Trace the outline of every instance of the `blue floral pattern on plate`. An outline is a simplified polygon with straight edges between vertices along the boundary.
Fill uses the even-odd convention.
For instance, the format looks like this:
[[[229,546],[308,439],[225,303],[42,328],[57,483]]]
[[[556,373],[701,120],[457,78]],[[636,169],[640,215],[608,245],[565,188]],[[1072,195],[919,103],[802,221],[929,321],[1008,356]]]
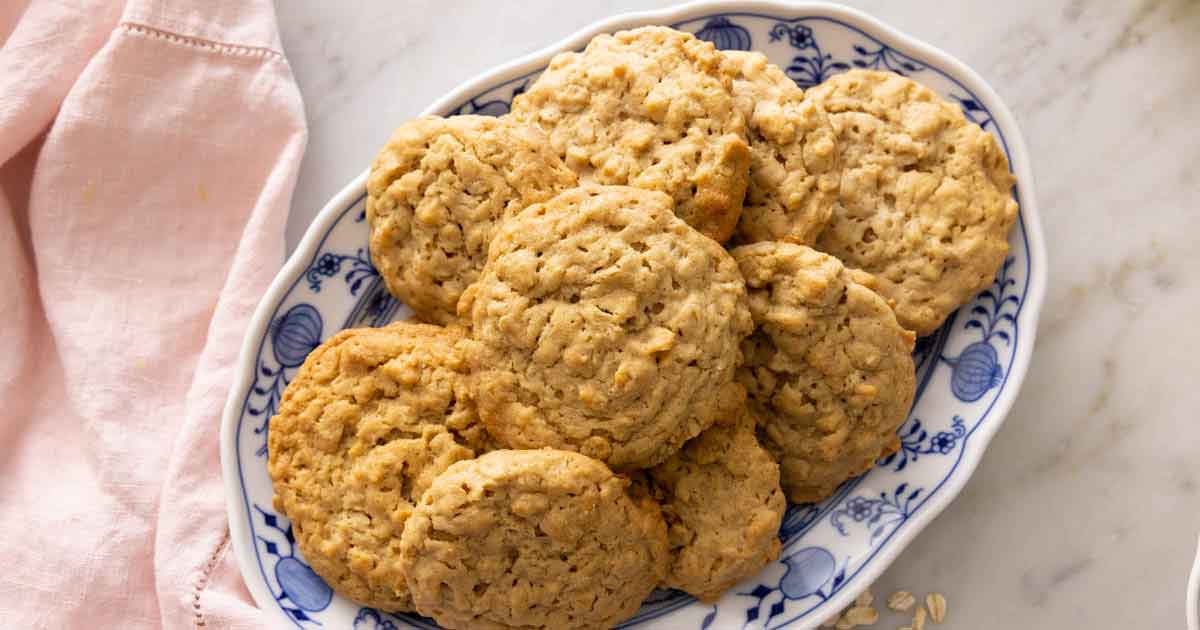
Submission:
[[[256,380],[247,403],[247,413],[259,419],[259,423],[254,432],[263,435],[262,444],[256,451],[257,456],[267,455],[266,444],[269,418],[274,414],[289,379],[289,371],[299,367],[310,352],[318,346],[322,339],[322,319],[319,311],[309,303],[298,303],[290,308],[283,316],[273,321],[270,328],[271,346],[274,363],[265,358],[258,360]]]
[[[293,622],[302,627],[322,625],[321,621],[313,618],[310,614],[326,610],[333,598],[333,591],[296,553],[295,540],[291,524],[260,506],[253,505],[264,526],[256,537],[263,553],[274,560],[273,572],[275,580],[272,593],[281,608]]]
[[[1004,374],[999,353],[991,343],[993,339],[1011,346],[1018,325],[1016,316],[1020,309],[1021,301],[1017,295],[1010,293],[1016,281],[1008,275],[1014,259],[1006,259],[992,287],[980,293],[970,311],[970,316],[963,327],[978,329],[982,338],[966,347],[955,357],[942,357],[952,368],[951,390],[960,401],[971,402],[978,400],[989,390],[1003,383]]]
[[[993,286],[949,319],[940,331],[919,340],[913,354],[917,369],[917,395],[910,418],[899,430],[899,450],[880,459],[875,469],[843,485],[833,496],[819,503],[789,506],[779,533],[784,546],[780,559],[757,576],[733,589],[715,604],[703,604],[677,591],[658,590],[622,628],[781,628],[799,622],[811,625],[834,612],[825,604],[864,587],[864,571],[879,571],[880,555],[950,481],[965,474],[959,468],[979,427],[1000,422],[992,408],[1004,389],[1017,386],[1008,380],[1020,341],[1019,326],[1032,275],[1029,238],[1023,211],[1010,239],[1011,251]],[[254,556],[246,577],[253,590],[265,590],[284,617],[297,627],[322,626],[358,630],[398,630],[402,628],[437,628],[428,618],[358,607],[332,593],[300,557],[286,519],[260,506],[271,505],[270,482],[265,469],[267,421],[277,408],[283,390],[308,351],[343,327],[380,326],[411,312],[388,293],[368,254],[364,196],[343,207],[273,310],[270,327],[256,345],[253,382],[241,393],[232,446],[241,497],[230,516],[246,524]],[[960,104],[966,116],[997,136],[1007,153],[1006,141],[985,101],[962,81],[937,67],[936,59],[913,58],[896,42],[825,13],[781,8],[777,14],[734,12],[701,14],[674,25],[726,49],[762,51],[802,87],[809,87],[850,68],[880,68],[908,75]],[[502,115],[536,75],[536,70],[499,82],[441,110],[443,114]]]

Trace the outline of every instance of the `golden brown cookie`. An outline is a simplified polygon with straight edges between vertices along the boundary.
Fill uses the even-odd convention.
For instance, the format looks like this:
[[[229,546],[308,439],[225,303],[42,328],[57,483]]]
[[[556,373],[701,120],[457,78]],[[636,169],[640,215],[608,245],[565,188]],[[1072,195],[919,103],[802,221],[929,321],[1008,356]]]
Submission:
[[[742,344],[746,363],[738,370],[738,381],[748,389],[751,410],[758,418],[760,440],[780,463],[782,487],[792,502],[818,501],[832,493],[842,481],[866,471],[881,454],[896,449],[896,430],[906,417],[914,396],[913,334],[900,326],[886,301],[872,290],[874,280],[869,274],[844,268],[837,259],[804,246],[775,242],[761,242],[732,250],[747,283],[751,311],[758,329]]]
[[[406,525],[401,542],[403,568],[418,611],[448,628],[493,629],[582,628],[606,629],[632,615],[664,574],[667,554],[666,527],[656,505],[650,501],[635,503],[625,492],[626,484],[599,461],[571,452],[547,449],[522,451],[497,450],[479,458],[455,464],[434,481]]]
[[[733,92],[736,104],[746,120],[751,153],[750,180],[735,240],[746,243],[767,240],[781,240],[811,245],[828,222],[837,197],[838,177],[836,145],[833,130],[824,111],[812,100],[806,100],[797,84],[759,52],[723,51],[723,55],[734,71]]]
[[[731,381],[740,356],[738,345],[751,328],[743,283],[733,258],[719,245],[674,216],[668,196],[631,187],[589,186],[568,190],[548,202],[531,206],[502,224],[490,248],[488,261],[478,282],[465,291],[459,305],[459,315],[472,323],[471,364],[482,418],[493,437],[511,448],[555,447],[582,452],[621,470],[656,465],[716,420],[721,388]]]
[[[729,238],[738,222],[748,178],[749,154],[744,123],[730,93],[731,77],[719,52],[709,43],[667,27],[651,26],[595,37],[583,52],[559,53],[529,89],[514,100],[511,116],[546,129],[553,146],[582,180],[602,184],[628,185],[665,192],[675,200],[677,214],[702,233],[720,242]]]
[[[340,332],[312,352],[285,391],[277,414],[270,420],[268,469],[274,485],[276,507],[292,521],[297,542],[310,566],[339,593],[359,603],[388,610],[413,610],[399,561],[399,535],[416,502],[435,476],[455,462],[476,456],[470,445],[486,444],[486,433],[482,431],[465,385],[465,367],[456,345],[462,334],[451,329],[401,322],[382,328],[351,329]]]
[[[511,120],[482,116],[458,116],[447,118],[431,116],[415,119],[400,126],[374,160],[368,180],[367,214],[372,229],[370,247],[372,258],[390,291],[427,322],[445,324],[455,321],[456,303],[462,291],[474,281],[483,265],[495,225],[506,216],[575,184],[575,176],[548,146],[548,140],[540,130]]]
[[[737,582],[757,574],[764,566],[778,558],[781,545],[778,534],[787,503],[780,486],[780,467],[759,444],[755,434],[755,420],[746,408],[744,390],[735,384],[730,390],[727,409],[721,420],[692,440],[665,462],[647,471],[668,525],[672,561],[664,585],[684,591],[706,601],[714,601]]]
[[[1008,252],[1007,235],[1017,216],[1017,205],[1010,192],[1015,180],[994,137],[966,119],[960,108],[912,80],[892,73],[856,70],[836,76],[809,90],[805,96],[825,109],[836,132],[842,170],[838,205],[815,247],[877,277],[879,293],[893,301],[899,323],[923,336],[936,330],[949,314],[989,285]]]

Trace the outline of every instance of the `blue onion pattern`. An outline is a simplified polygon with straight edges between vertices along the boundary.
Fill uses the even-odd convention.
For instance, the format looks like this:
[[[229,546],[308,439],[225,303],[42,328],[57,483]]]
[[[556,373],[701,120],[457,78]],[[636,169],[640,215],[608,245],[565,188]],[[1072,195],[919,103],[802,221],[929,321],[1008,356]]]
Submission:
[[[276,411],[290,377],[289,370],[293,370],[301,365],[307,356],[321,342],[323,323],[319,311],[308,303],[302,303],[294,306],[272,324],[269,331],[272,351],[276,364],[272,364],[267,358],[260,359],[257,367],[256,378],[246,405],[246,413],[257,418],[259,423],[253,433],[263,436],[263,442],[256,452],[258,456],[266,457],[269,421]]]
[[[787,568],[774,587],[759,583],[751,591],[736,593],[740,596],[753,598],[753,603],[744,610],[745,626],[755,622],[766,613],[760,627],[771,627],[773,621],[787,610],[787,601],[798,600],[814,597],[824,601],[836,594],[846,583],[846,567],[838,568],[838,563],[829,551],[821,547],[809,546],[788,555],[780,560]]]
[[[311,568],[293,556],[288,556],[280,559],[275,568],[276,578],[282,589],[292,601],[300,608],[307,611],[319,611],[328,606],[332,598],[332,590]]]
[[[782,559],[787,569],[780,581],[779,589],[788,599],[801,599],[817,593],[835,575],[836,563],[831,553],[822,547],[806,547]]]
[[[974,402],[983,397],[985,393],[1003,383],[1005,375],[996,350],[991,341],[995,339],[1003,342],[1006,346],[1010,345],[1017,330],[1016,315],[1020,308],[1020,297],[1007,294],[1016,281],[1008,276],[1014,259],[1010,256],[1004,262],[992,286],[979,294],[964,327],[980,329],[982,340],[969,344],[957,357],[942,356],[942,360],[952,367],[951,390],[955,397],[964,402]]]
[[[303,624],[322,626],[320,622],[312,618],[309,613],[320,612],[329,606],[333,597],[333,591],[311,568],[295,555],[295,539],[292,525],[285,519],[255,504],[254,509],[258,512],[265,527],[261,530],[263,534],[256,535],[257,541],[267,556],[275,558],[274,572],[278,588],[267,584],[283,611],[300,627],[307,627]]]
[[[728,18],[721,16],[710,19],[696,34],[697,38],[713,43],[716,48],[722,50],[736,50],[747,51],[751,49],[751,36],[748,30],[731,22]]]
[[[321,316],[315,307],[305,302],[294,306],[273,324],[271,333],[273,354],[281,366],[288,367],[297,367],[301,365],[310,352],[321,343],[323,325]]]
[[[990,389],[999,385],[1003,379],[1004,371],[1000,366],[996,349],[984,340],[969,345],[955,358],[947,358],[946,362],[952,366],[951,390],[956,397],[965,402],[973,402],[979,399]]]

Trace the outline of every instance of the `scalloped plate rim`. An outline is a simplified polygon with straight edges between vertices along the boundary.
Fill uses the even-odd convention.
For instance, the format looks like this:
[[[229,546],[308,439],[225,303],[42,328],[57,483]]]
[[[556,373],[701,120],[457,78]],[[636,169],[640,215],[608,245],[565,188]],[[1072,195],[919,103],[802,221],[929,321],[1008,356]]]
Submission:
[[[1028,150],[1012,113],[992,87],[963,62],[936,47],[904,33],[859,10],[833,3],[720,0],[702,0],[657,10],[623,13],[589,24],[557,42],[474,76],[423,110],[420,115],[444,112],[474,94],[542,67],[557,52],[580,47],[597,34],[652,23],[678,23],[706,13],[778,12],[830,17],[862,29],[907,55],[935,61],[944,72],[982,98],[1004,137],[1015,173],[1029,259],[1041,263],[1029,266],[1027,287],[1020,316],[1022,332],[1028,342],[1019,344],[1009,368],[1009,385],[999,392],[990,409],[996,420],[978,428],[965,446],[958,471],[946,478],[940,490],[906,522],[860,571],[854,585],[848,585],[821,605],[836,611],[849,604],[861,590],[874,581],[936,516],[956,498],[976,469],[988,444],[1007,416],[1021,388],[1036,342],[1037,324],[1047,285],[1047,257]],[[261,610],[272,610],[265,602],[275,602],[264,583],[246,577],[254,574],[253,555],[246,540],[249,529],[244,514],[235,438],[243,400],[236,394],[250,387],[254,372],[244,367],[253,363],[259,344],[270,326],[273,309],[303,272],[343,210],[365,192],[367,173],[365,169],[322,207],[256,307],[240,349],[219,432],[220,454],[231,542],[244,583]],[[286,620],[278,610],[268,614],[275,620]]]

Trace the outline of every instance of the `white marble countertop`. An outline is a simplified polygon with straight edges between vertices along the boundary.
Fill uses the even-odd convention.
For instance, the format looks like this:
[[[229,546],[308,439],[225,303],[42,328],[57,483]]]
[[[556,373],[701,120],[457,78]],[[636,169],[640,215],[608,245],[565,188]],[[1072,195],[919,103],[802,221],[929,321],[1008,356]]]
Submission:
[[[899,588],[942,591],[949,601],[948,628],[970,630],[1097,628],[1171,629],[1183,627],[1184,586],[1200,524],[1200,326],[1194,325],[1200,305],[1200,131],[1200,3],[1195,0],[958,3],[864,1],[847,2],[951,53],[981,72],[1014,110],[1030,148],[1051,258],[1050,284],[1031,370],[1014,409],[964,492],[903,554],[873,589],[879,597]],[[674,2],[528,0],[510,5],[476,0],[374,0],[355,3],[352,11],[322,0],[288,0],[278,3],[283,41],[306,101],[311,135],[286,235],[291,249],[322,204],[363,169],[393,127],[475,74],[557,40],[599,18]],[[876,627],[905,626],[897,616]]]

